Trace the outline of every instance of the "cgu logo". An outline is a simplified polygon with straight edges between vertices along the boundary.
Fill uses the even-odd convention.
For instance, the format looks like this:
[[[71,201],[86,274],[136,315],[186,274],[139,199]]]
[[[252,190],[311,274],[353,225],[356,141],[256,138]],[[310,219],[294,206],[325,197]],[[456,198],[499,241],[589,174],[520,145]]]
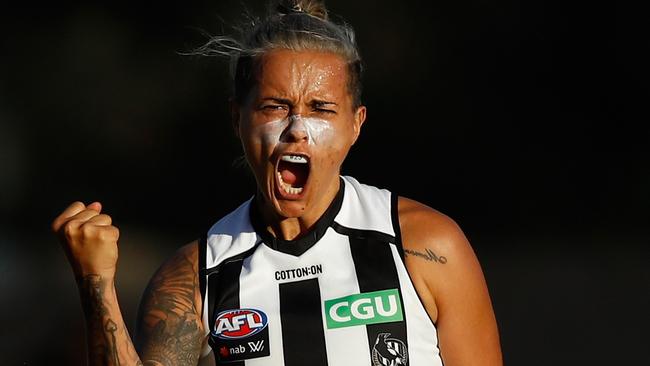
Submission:
[[[260,310],[252,309],[234,309],[221,312],[216,317],[213,335],[222,339],[238,339],[248,337],[261,332],[267,325],[268,318],[265,313]]]
[[[325,301],[326,322],[329,329],[360,325],[393,322],[403,320],[402,309],[399,293],[397,289],[385,290],[358,294]]]

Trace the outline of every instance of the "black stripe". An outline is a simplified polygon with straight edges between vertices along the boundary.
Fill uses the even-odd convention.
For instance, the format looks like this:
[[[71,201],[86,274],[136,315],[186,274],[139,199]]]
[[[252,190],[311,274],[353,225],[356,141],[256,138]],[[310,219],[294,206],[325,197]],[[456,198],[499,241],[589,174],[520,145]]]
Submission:
[[[304,365],[317,366],[327,366],[327,359],[324,332],[322,318],[321,300],[318,279],[313,279],[280,284],[279,289],[283,346],[285,366],[300,366]]]
[[[223,260],[217,265],[213,267],[205,269],[206,276],[213,274],[211,273],[219,272],[221,268],[231,262],[239,261],[243,261],[245,258],[250,256],[256,249],[259,244],[262,242],[260,241],[256,243],[255,242],[254,246],[244,252],[238,254]]]
[[[406,271],[412,283],[414,283],[411,274],[406,266],[404,250],[399,219],[399,196],[393,192],[391,195],[391,216],[393,227],[395,234],[395,243],[403,263],[407,271]],[[423,309],[427,309],[421,297],[419,292],[416,291],[417,296],[420,303]],[[427,317],[431,322],[431,323],[435,328],[436,326],[435,322],[428,316]]]
[[[370,324],[366,325],[369,348],[371,354],[380,334],[385,333],[391,333],[386,337],[397,339],[403,342],[408,349],[406,325],[406,318],[404,312],[404,304],[397,271],[389,243],[372,237],[367,237],[364,239],[350,236],[350,246],[358,281],[360,292],[363,293],[391,289],[397,289],[399,293],[402,306],[402,321],[386,323]]]
[[[207,234],[203,233],[200,237],[198,241],[198,253],[199,273],[198,275],[200,288],[202,307],[205,306],[206,275],[206,262],[207,240]]]
[[[398,205],[399,197],[396,193],[392,192],[391,195],[391,216],[393,228],[395,235],[395,239],[394,243],[396,244],[398,251],[404,264],[404,256],[405,258],[402,241],[401,230],[399,220],[399,209]]]
[[[342,235],[345,235],[349,237],[364,240],[367,238],[371,238],[378,241],[391,243],[395,243],[395,237],[378,231],[357,229],[350,228],[343,226],[336,222],[332,222],[331,226],[335,231]]]
[[[209,303],[209,321],[210,331],[212,332],[215,322],[217,314],[225,310],[240,309],[239,288],[239,278],[241,271],[243,261],[240,259],[229,261],[218,267],[218,270],[213,271],[207,276],[207,280]],[[213,349],[215,360],[217,365],[225,363],[220,361],[219,347],[215,342],[214,336],[209,336],[209,343]],[[228,365],[239,366],[244,366],[244,361],[237,361],[233,362],[228,362]]]

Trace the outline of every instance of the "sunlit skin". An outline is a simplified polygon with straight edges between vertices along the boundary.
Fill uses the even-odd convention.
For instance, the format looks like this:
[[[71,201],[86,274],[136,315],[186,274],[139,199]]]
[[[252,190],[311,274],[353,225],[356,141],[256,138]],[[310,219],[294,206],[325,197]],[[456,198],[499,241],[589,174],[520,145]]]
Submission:
[[[365,107],[354,108],[347,84],[346,68],[342,59],[334,54],[308,51],[272,50],[262,57],[255,87],[244,105],[233,105],[234,124],[264,199],[262,208],[269,230],[278,237],[291,240],[306,232],[326,210],[339,188],[339,174],[341,165],[351,147],[357,139],[366,115]],[[427,206],[401,196],[397,205],[404,250],[422,253],[430,250],[449,259],[445,264],[433,264],[417,256],[407,255],[405,259],[407,268],[417,291],[431,319],[436,323],[442,356],[446,365],[502,365],[498,333],[489,295],[480,265],[466,237],[452,219]],[[310,178],[300,199],[282,197],[276,176],[276,166],[280,155],[288,152],[305,153],[311,158]],[[293,133],[289,127],[274,143],[263,135],[269,130],[259,127],[292,115],[298,115],[324,119],[330,123],[336,137],[327,143],[310,145],[304,133]]]
[[[340,168],[348,152],[357,139],[366,117],[366,107],[355,107],[348,86],[347,68],[342,58],[336,54],[311,51],[270,50],[261,56],[256,85],[242,105],[232,104],[233,122],[262,197],[260,206],[269,230],[277,237],[292,240],[307,232],[329,207],[339,189]],[[199,273],[199,243],[195,241],[181,248],[165,262],[152,278],[142,298],[134,344],[123,320],[114,285],[117,261],[119,232],[98,201],[88,205],[75,201],[52,222],[52,229],[59,235],[78,282],[86,316],[90,364],[167,365],[196,365],[208,333],[204,328]],[[502,366],[497,326],[481,267],[465,235],[452,219],[427,206],[401,196],[398,201],[398,217],[407,270],[417,292],[437,331],[440,354],[446,366]],[[290,152],[308,157],[310,166],[308,178],[300,195],[283,193],[278,185],[277,170],[279,156]],[[306,129],[292,128],[292,121],[301,121],[302,125],[326,126],[327,132],[310,141]],[[444,263],[432,261],[428,252],[445,258]],[[436,169],[423,159],[423,169]],[[273,126],[286,126],[279,134]]]
[[[264,202],[261,208],[267,222],[272,223],[268,229],[275,235],[284,239],[291,240],[308,231],[326,210],[339,189],[339,175],[341,166],[350,148],[357,139],[366,115],[366,108],[362,106],[355,107],[348,87],[347,65],[342,57],[333,53],[312,51],[271,50],[260,57],[256,86],[252,89],[243,105],[233,104],[233,121]],[[309,157],[310,167],[308,180],[300,197],[287,197],[280,188],[276,173],[278,161],[281,155],[288,153],[300,153]],[[323,120],[329,123],[335,138],[322,139],[310,144],[306,132],[288,128],[274,141],[265,137],[262,126],[295,115]]]

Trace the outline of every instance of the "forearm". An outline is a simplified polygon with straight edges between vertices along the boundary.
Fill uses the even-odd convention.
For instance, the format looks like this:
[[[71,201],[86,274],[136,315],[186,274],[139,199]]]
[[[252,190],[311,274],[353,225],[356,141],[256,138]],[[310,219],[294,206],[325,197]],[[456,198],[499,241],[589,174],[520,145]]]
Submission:
[[[202,300],[198,278],[198,243],[194,242],[180,249],[177,254],[165,263],[151,280],[144,296],[139,317],[137,336],[137,351],[125,325],[119,306],[114,285],[114,277],[117,263],[119,230],[112,223],[112,217],[101,213],[102,207],[98,201],[87,206],[81,202],[75,202],[63,211],[52,223],[52,230],[58,235],[75,274],[86,319],[89,366],[101,365],[196,366],[205,336],[201,319]]]
[[[115,366],[120,365],[143,365],[136,351],[123,319],[119,306],[113,279],[91,274],[78,279],[78,284],[86,321],[88,351],[89,365]]]

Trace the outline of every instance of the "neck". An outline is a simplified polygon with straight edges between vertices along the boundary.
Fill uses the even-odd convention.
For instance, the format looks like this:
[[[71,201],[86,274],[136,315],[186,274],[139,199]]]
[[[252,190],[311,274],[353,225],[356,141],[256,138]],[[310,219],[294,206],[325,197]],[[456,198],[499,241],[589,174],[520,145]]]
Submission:
[[[324,214],[330,206],[339,191],[341,183],[338,175],[333,183],[328,185],[324,193],[315,195],[317,202],[308,204],[303,215],[296,217],[284,217],[277,215],[273,209],[262,200],[257,200],[263,219],[267,226],[267,230],[275,237],[285,240],[294,240],[299,238],[306,234]]]

